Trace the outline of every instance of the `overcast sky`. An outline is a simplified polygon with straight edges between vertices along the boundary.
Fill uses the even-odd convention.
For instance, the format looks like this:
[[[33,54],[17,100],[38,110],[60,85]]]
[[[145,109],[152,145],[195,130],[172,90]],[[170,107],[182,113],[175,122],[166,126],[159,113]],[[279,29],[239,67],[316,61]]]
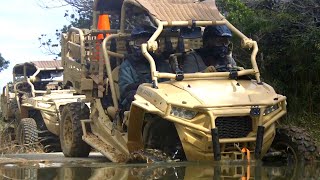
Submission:
[[[40,44],[38,40],[41,34],[47,34],[55,38],[55,29],[61,29],[63,25],[68,23],[68,20],[64,16],[65,10],[71,7],[66,7],[50,9],[45,9],[39,6],[39,0],[7,0],[1,2],[0,11],[0,53],[5,59],[10,61],[10,66],[4,71],[0,72],[0,85],[1,89],[8,81],[12,81],[12,68],[15,64],[28,61],[45,60],[53,59],[56,56],[49,56],[43,53],[43,51],[39,48]]]

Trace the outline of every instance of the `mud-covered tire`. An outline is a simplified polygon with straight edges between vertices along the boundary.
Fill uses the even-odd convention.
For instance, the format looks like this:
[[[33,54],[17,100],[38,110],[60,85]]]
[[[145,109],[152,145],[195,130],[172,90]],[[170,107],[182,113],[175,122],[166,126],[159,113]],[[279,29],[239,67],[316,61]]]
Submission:
[[[18,144],[23,145],[33,145],[37,143],[38,141],[38,132],[36,123],[34,119],[32,118],[24,118],[20,120],[20,121],[17,128],[17,138]]]
[[[63,154],[67,157],[86,157],[89,155],[91,148],[88,144],[83,141],[82,138],[83,133],[80,120],[84,119],[88,119],[89,117],[90,112],[88,107],[83,103],[77,102],[75,103],[71,103],[66,105],[63,110],[62,113],[60,127],[60,136],[61,148],[63,152]]]
[[[186,157],[179,137],[176,128],[174,124],[158,117],[156,116],[148,119],[144,127],[143,134],[144,148],[147,149],[151,149],[158,150],[165,154],[173,160],[178,160],[182,161],[186,160]]]
[[[284,127],[277,128],[276,131],[276,135],[271,147],[273,149],[277,151],[280,151],[285,152],[287,159],[290,158],[289,161],[298,162],[308,162],[316,160],[319,156],[319,152],[314,140],[306,130],[298,127],[290,126],[282,126]]]

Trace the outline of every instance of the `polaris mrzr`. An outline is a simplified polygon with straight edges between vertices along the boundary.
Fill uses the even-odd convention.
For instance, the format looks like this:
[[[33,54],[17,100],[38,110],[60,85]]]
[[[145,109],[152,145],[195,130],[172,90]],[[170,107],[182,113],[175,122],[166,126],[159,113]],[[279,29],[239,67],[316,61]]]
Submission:
[[[44,146],[44,151],[60,151],[59,131],[60,113],[64,105],[73,102],[81,101],[86,96],[82,95],[74,95],[75,90],[63,90],[61,86],[63,68],[60,61],[50,60],[52,61],[35,61],[16,64],[13,69],[13,83],[8,83],[3,89],[3,93],[1,97],[1,107],[3,110],[3,120],[5,123],[5,129],[1,136],[1,140],[2,146],[14,142],[20,145],[34,145],[40,143]]]
[[[124,162],[132,158],[141,158],[148,162],[155,158],[161,158],[163,154],[154,152],[163,152],[172,159],[179,159],[193,161],[205,161],[227,159],[242,159],[247,158],[249,153],[255,154],[251,158],[260,159],[267,155],[277,155],[309,160],[315,158],[317,149],[314,143],[306,132],[298,128],[284,127],[277,129],[276,122],[286,114],[286,97],[276,93],[271,86],[261,81],[259,69],[256,60],[258,49],[257,42],[247,37],[237,29],[219,13],[214,0],[195,1],[191,0],[178,1],[174,0],[96,0],[94,2],[93,25],[91,29],[81,29],[73,27],[67,33],[62,35],[62,58],[64,69],[64,84],[75,89],[77,93],[86,95],[86,101],[82,102],[71,103],[65,106],[62,113],[62,122],[60,126],[60,136],[62,148],[64,155],[70,157],[88,156],[92,146],[113,162]],[[220,71],[204,73],[187,73],[179,72],[167,73],[157,71],[154,58],[149,53],[156,51],[164,52],[169,41],[174,51],[183,44],[185,52],[202,47],[201,37],[194,37],[183,34],[185,28],[193,31],[205,27],[225,24],[241,41],[242,48],[252,49],[251,60],[251,67],[247,68],[233,67],[226,67],[224,71]],[[126,44],[133,26],[143,23],[145,19],[149,19],[158,27],[150,39],[141,46],[142,53],[150,64],[152,83],[144,83],[139,86],[129,112],[125,112],[123,119],[119,114],[119,94],[118,79],[119,65],[125,60],[126,50]],[[173,51],[173,55],[178,59],[183,52]],[[112,27],[117,27],[119,21],[119,28],[109,29],[108,19],[110,18]],[[159,83],[158,78],[166,78],[170,80]],[[84,103],[91,102],[91,111]],[[179,66],[179,61],[175,61],[174,65]]]

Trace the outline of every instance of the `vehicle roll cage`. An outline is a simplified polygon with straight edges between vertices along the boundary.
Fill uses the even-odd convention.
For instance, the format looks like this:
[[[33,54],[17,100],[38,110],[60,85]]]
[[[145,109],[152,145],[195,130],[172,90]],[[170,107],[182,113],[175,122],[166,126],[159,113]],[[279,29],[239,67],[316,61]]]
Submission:
[[[61,71],[62,73],[63,68],[61,67],[52,67],[40,68],[35,65],[31,62],[26,62],[24,63],[15,65],[13,69],[13,86],[14,92],[23,94],[30,93],[32,97],[35,97],[37,93],[38,94],[45,94],[48,92],[44,90],[39,90],[35,89],[34,82],[35,81],[38,74],[42,71]],[[20,91],[17,87],[21,84],[25,84],[26,83],[30,86],[30,90],[32,91],[28,92]],[[35,70],[34,72],[28,73],[29,68]],[[17,80],[17,75],[22,77],[24,77],[19,80]],[[58,82],[60,81],[56,80],[54,81]],[[65,90],[60,90],[61,92]],[[67,93],[67,91],[71,91],[70,90],[66,90]],[[21,70],[22,70],[22,72],[18,71]],[[54,89],[53,92],[55,91]]]
[[[246,36],[231,24],[228,20],[224,19],[217,21],[170,21],[172,22],[165,21],[161,21],[154,16],[150,16],[157,25],[157,29],[155,32],[146,43],[142,44],[141,48],[143,54],[146,58],[150,64],[151,74],[154,87],[158,87],[158,78],[167,78],[174,79],[177,74],[158,72],[156,68],[155,62],[149,51],[155,52],[159,47],[159,46],[156,40],[159,36],[165,27],[182,26],[182,27],[203,26],[221,25],[225,25],[235,34],[241,39],[241,44],[242,48],[252,49],[251,59],[252,69],[241,70],[237,72],[238,76],[249,75],[254,75],[258,83],[261,83],[260,74],[258,66],[256,61],[256,57],[258,52],[258,46],[256,41],[254,41]],[[184,74],[184,78],[197,78],[220,77],[229,77],[230,72],[216,72],[212,73],[194,73]],[[126,8],[129,4],[131,5],[135,5],[137,4],[125,0],[122,5],[121,14],[120,34],[112,37],[121,37],[121,34],[125,32],[125,28]],[[111,38],[106,37],[102,44],[104,58],[106,62],[107,70],[110,69],[108,58],[109,55],[112,56],[117,54],[111,54],[105,48],[107,43]],[[112,76],[108,76],[109,78]]]

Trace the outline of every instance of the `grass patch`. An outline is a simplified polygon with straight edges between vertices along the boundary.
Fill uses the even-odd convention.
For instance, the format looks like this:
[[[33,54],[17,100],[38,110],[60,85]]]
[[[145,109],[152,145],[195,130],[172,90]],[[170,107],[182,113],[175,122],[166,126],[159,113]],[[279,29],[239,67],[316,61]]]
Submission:
[[[43,153],[43,147],[39,142],[32,144],[30,144],[18,145],[18,141],[15,138],[13,134],[13,129],[10,129],[10,127],[2,121],[1,120],[0,129],[0,154],[7,154],[26,153]]]
[[[40,143],[31,144],[33,145],[28,144],[24,145],[19,145],[15,143],[7,143],[0,146],[0,154],[11,154],[28,153],[44,153],[42,145],[38,144]]]
[[[293,125],[299,127],[306,129],[315,140],[318,146],[320,146],[320,114],[316,114],[309,114],[291,115],[287,115],[281,122],[281,124]]]

